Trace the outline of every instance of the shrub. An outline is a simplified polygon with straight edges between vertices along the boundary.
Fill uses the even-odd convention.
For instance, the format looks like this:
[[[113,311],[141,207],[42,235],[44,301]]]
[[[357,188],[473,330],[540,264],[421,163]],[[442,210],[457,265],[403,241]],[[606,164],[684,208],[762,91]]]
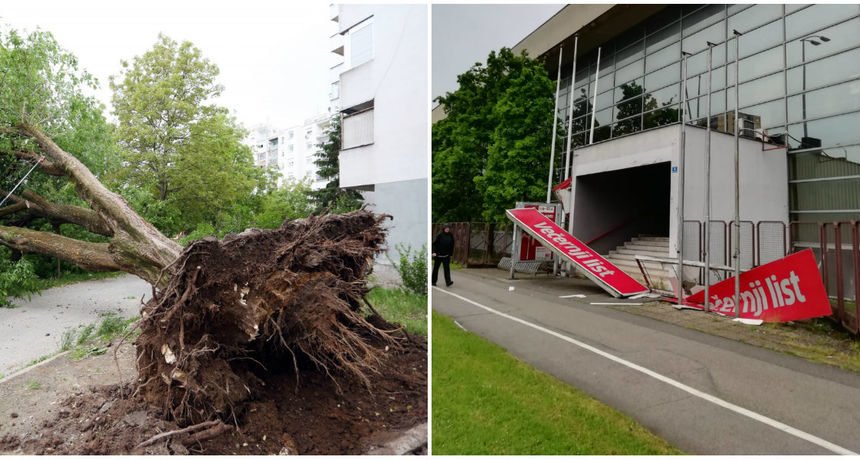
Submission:
[[[40,287],[38,278],[35,273],[32,263],[23,258],[13,264],[11,261],[0,259],[0,306],[12,306],[11,297],[25,297],[29,300],[31,293],[38,291]]]
[[[398,244],[396,247],[400,255],[399,263],[395,265],[399,272],[404,287],[410,291],[420,295],[427,295],[427,277],[428,267],[426,246],[422,246],[421,250],[413,254],[413,249],[409,246]]]

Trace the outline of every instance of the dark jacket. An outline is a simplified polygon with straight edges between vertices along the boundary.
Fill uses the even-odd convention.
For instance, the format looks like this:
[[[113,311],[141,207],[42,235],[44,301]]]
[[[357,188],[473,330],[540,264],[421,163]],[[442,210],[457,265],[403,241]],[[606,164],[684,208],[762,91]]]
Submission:
[[[452,234],[444,232],[438,234],[433,243],[432,248],[432,252],[436,254],[437,257],[443,257],[452,255],[454,248],[454,238]]]

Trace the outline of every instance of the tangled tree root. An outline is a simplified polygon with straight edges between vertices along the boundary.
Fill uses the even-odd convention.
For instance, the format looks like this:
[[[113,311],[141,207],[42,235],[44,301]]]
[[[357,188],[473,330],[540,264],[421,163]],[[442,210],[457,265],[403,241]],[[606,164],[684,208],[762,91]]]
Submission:
[[[173,267],[174,273],[166,287],[142,308],[141,334],[137,340],[138,392],[152,405],[163,408],[163,415],[185,425],[218,419],[235,421],[240,404],[254,397],[255,389],[265,384],[265,374],[273,369],[294,369],[298,378],[301,367],[328,374],[332,379],[355,379],[369,386],[368,375],[377,372],[383,345],[398,345],[390,332],[367,321],[360,311],[362,300],[367,293],[366,277],[372,266],[373,257],[384,249],[385,232],[381,223],[387,218],[362,210],[343,215],[330,215],[286,222],[277,230],[250,230],[218,240],[211,238],[189,244]]]

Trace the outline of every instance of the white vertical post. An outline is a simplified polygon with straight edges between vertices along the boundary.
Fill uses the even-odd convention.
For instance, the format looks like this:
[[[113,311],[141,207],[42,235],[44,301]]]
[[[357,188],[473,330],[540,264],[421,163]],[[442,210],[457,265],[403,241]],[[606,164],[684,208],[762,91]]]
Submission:
[[[511,258],[510,279],[515,279],[515,265],[519,262],[520,242],[521,239],[519,226],[514,222],[513,235],[513,239],[511,247]]]
[[[710,194],[711,190],[710,185],[711,176],[710,172],[711,160],[711,108],[712,86],[712,56],[714,43],[707,42],[709,48],[708,61],[708,94],[706,102],[706,118],[707,122],[706,133],[706,143],[704,171],[705,203],[704,254],[705,272],[705,281],[704,308],[706,312],[709,311],[710,260],[710,227],[711,203]]]
[[[552,138],[551,143],[551,154],[549,166],[549,171],[547,189],[547,195],[546,202],[551,203],[551,194],[553,174],[553,168],[555,160],[555,152],[556,138],[558,119],[558,103],[561,79],[561,67],[563,52],[563,44],[559,48],[559,57],[555,98],[553,113]]]
[[[680,111],[681,115],[680,134],[679,156],[678,163],[678,207],[676,219],[677,237],[678,274],[677,297],[677,302],[679,307],[683,307],[684,290],[683,292],[684,270],[683,262],[684,226],[685,164],[686,136],[686,127],[687,111],[686,104],[687,64],[688,53],[682,51],[683,60],[681,88],[681,98]]]
[[[600,61],[601,47],[598,47],[597,61],[595,77],[594,90],[593,103],[591,123],[590,127],[590,131],[589,144],[593,144],[594,131],[596,114],[596,101],[598,92],[599,72]]]
[[[572,118],[575,95],[574,91],[576,70],[576,63],[578,56],[578,35],[574,36],[574,52],[571,79],[571,88],[569,98],[570,103],[568,117],[568,132],[567,143],[568,157],[566,163],[566,178],[571,178],[568,212],[568,233],[573,235],[573,203],[574,193],[573,189],[574,185],[572,170],[575,153],[572,143],[572,130],[573,132]],[[573,270],[573,265],[570,263],[570,269]]]
[[[575,95],[574,88],[575,84],[576,64],[578,48],[578,35],[574,35],[574,51],[572,67],[570,90],[569,89],[568,124],[566,144],[565,172],[564,177],[566,179],[571,176],[572,166],[571,160],[572,158],[572,134],[573,128],[572,123],[572,119]]]
[[[734,154],[735,190],[733,241],[735,245],[734,258],[735,284],[734,304],[735,302],[735,316],[739,317],[740,308],[739,303],[740,281],[739,277],[740,273],[740,201],[739,134],[740,123],[739,114],[739,39],[742,34],[736,30],[732,30],[735,36],[736,57],[735,62],[735,108],[734,112],[735,148]]]

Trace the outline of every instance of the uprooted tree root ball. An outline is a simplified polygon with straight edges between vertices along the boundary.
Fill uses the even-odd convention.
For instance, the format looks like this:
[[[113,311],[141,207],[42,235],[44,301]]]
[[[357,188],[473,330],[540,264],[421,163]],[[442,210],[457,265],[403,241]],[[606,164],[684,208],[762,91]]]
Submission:
[[[379,318],[366,319],[361,310],[368,289],[366,282],[375,255],[384,250],[385,231],[381,225],[387,217],[362,210],[342,215],[328,215],[286,222],[277,230],[250,230],[218,240],[210,237],[189,245],[169,269],[173,274],[167,284],[142,308],[141,333],[137,341],[138,392],[151,406],[162,409],[162,415],[184,426],[218,419],[237,424],[244,407],[265,385],[265,374],[272,372],[295,372],[300,385],[302,372],[322,372],[336,383],[345,379],[370,387],[370,375],[377,373],[384,347],[398,347],[401,334],[393,335],[390,326]]]

